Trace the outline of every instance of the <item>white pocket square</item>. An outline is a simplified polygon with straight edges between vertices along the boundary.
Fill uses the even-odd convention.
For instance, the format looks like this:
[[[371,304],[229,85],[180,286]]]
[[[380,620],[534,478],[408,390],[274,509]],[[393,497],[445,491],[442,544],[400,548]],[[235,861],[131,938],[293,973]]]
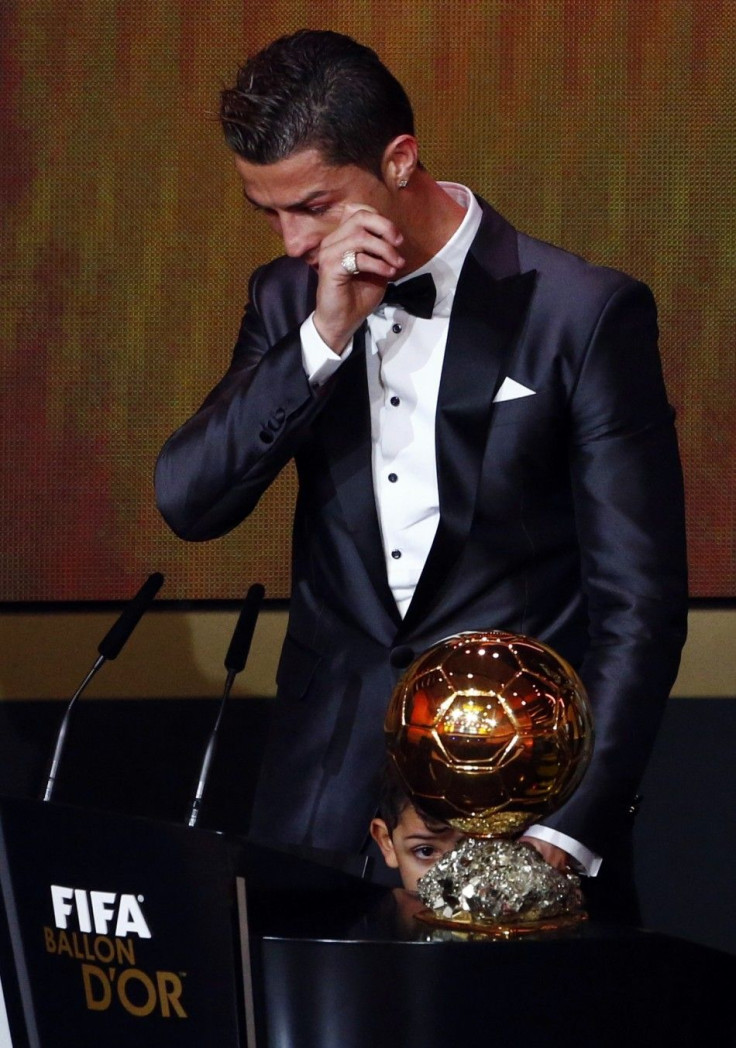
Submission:
[[[497,403],[525,397],[535,395],[535,391],[506,376],[503,381],[492,403]]]

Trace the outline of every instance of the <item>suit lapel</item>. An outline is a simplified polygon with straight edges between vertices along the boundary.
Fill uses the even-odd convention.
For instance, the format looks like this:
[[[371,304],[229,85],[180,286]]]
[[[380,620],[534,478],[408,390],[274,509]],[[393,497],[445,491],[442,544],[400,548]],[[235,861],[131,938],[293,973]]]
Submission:
[[[467,538],[472,523],[494,397],[504,377],[532,295],[536,277],[535,271],[518,274],[513,230],[501,219],[494,239],[492,222],[484,224],[463,268],[455,297],[440,385],[435,434],[439,490],[440,518],[437,533],[400,632],[408,633],[442,597],[442,587]],[[485,258],[488,240],[496,239],[496,248],[490,260]]]

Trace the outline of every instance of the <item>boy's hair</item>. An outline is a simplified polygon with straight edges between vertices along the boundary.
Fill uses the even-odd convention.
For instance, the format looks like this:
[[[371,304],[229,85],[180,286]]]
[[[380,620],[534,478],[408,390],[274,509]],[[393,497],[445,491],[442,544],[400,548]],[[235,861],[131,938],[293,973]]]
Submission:
[[[404,89],[382,63],[375,52],[341,33],[306,30],[281,37],[250,59],[239,69],[235,86],[221,92],[220,118],[229,147],[246,160],[258,164],[270,164],[284,159],[300,149],[316,148],[330,165],[353,164],[381,177],[381,162],[386,145],[401,133],[414,134],[413,110]]]
[[[407,807],[413,807],[419,817],[425,824],[429,830],[436,830],[446,824],[422,810],[411,798],[406,791],[406,787],[393,761],[387,757],[381,775],[378,815],[385,823],[390,836],[392,835]]]
[[[400,777],[393,761],[388,757],[382,770],[380,788],[378,815],[385,823],[390,835],[395,830],[405,809],[410,806],[412,802]]]

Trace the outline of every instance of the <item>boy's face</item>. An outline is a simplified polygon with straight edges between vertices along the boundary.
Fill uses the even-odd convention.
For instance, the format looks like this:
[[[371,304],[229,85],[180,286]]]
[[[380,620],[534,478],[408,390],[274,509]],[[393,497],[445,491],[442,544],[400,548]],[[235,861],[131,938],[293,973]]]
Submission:
[[[399,870],[404,888],[410,891],[416,891],[418,879],[445,853],[453,849],[462,838],[461,832],[444,823],[423,819],[409,803],[402,812],[395,830],[390,834],[384,819],[374,819],[371,824],[371,834],[378,845],[388,866]]]

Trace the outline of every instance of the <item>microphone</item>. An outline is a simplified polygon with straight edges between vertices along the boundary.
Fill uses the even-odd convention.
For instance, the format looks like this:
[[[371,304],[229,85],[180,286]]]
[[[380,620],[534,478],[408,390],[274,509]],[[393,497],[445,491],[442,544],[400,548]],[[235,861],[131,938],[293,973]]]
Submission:
[[[49,801],[52,797],[59,765],[65,744],[71,713],[76,702],[97,672],[105,662],[116,658],[129,638],[140,619],[153,601],[164,581],[164,576],[158,572],[150,575],[133,598],[127,603],[122,613],[100,643],[98,649],[99,656],[69,702],[57,734],[56,743],[42,800]]]
[[[138,592],[128,603],[119,617],[98,646],[98,651],[103,660],[114,660],[123,648],[142,616],[153,601],[164,581],[164,576],[158,572],[150,575]]]
[[[249,653],[259,613],[265,594],[265,588],[261,583],[254,583],[249,589],[240,612],[232,638],[225,657],[224,664],[227,671],[226,681],[215,722],[208,740],[199,774],[198,782],[194,798],[188,816],[188,827],[194,827],[198,821],[203,795],[205,790],[214,753],[223,712],[236,675],[244,669]]]
[[[235,676],[244,669],[249,653],[259,613],[265,594],[265,587],[259,583],[255,583],[249,589],[243,604],[224,662],[225,667],[228,671],[228,681],[231,686]]]

